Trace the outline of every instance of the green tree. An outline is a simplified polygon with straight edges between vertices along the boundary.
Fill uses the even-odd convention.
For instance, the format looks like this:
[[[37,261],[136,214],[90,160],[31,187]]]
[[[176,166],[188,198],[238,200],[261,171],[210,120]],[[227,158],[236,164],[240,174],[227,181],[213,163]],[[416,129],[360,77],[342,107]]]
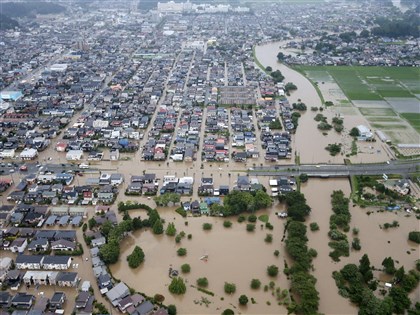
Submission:
[[[158,220],[157,219],[153,225],[152,230],[154,234],[162,234],[163,232],[164,231],[162,222],[160,218]]]
[[[96,220],[93,218],[92,218],[88,220],[88,226],[91,231],[97,224]]]
[[[230,309],[225,309],[222,313],[222,315],[234,315],[234,311]]]
[[[236,292],[236,285],[233,283],[231,283],[225,282],[224,286],[224,290],[226,294],[232,294]]]
[[[416,244],[420,244],[420,231],[412,231],[410,232],[409,233],[409,237],[408,235],[409,240],[418,243]]]
[[[212,224],[208,223],[204,223],[203,226],[203,230],[211,230],[212,228]]]
[[[207,287],[208,285],[208,279],[205,277],[201,277],[203,278],[198,278],[196,281],[197,285],[201,287]]]
[[[181,265],[181,271],[184,273],[189,273],[191,270],[191,268],[189,264],[185,264]]]
[[[357,127],[353,127],[350,132],[349,135],[353,137],[359,137],[360,135],[359,129]]]
[[[267,267],[267,274],[271,277],[276,277],[278,274],[279,269],[278,267],[274,265],[271,265]]]
[[[108,237],[109,232],[114,228],[113,224],[109,221],[108,220],[106,221],[102,224],[101,229],[102,234],[106,237]]]
[[[109,242],[100,247],[99,255],[103,262],[108,265],[108,264],[112,264],[117,262],[119,257],[120,251],[119,243],[118,240],[110,240]]]
[[[410,298],[409,300],[408,294],[405,290],[399,287],[395,286],[393,286],[390,291],[389,294],[393,301],[393,307],[394,305],[393,311],[397,314],[404,314],[406,309],[410,307],[411,303]]]
[[[187,253],[187,249],[185,248],[179,248],[177,251],[178,256],[185,256]]]
[[[247,223],[246,230],[249,232],[251,232],[255,230],[255,224],[249,223],[248,225]]]
[[[394,260],[390,257],[388,257],[383,260],[382,265],[384,267],[384,271],[388,274],[392,275],[393,274],[396,272],[396,267],[395,269]]]
[[[250,285],[252,289],[259,289],[261,285],[261,281],[258,279],[253,279],[252,278],[251,283]]]
[[[364,254],[360,260],[359,271],[362,274],[366,284],[368,282],[373,279],[372,269],[369,258],[367,254]]]
[[[171,283],[168,288],[171,293],[173,294],[180,295],[185,294],[186,290],[186,286],[183,279],[180,277],[174,277],[171,282]]]
[[[142,263],[143,263],[145,256],[143,250],[138,246],[136,246],[131,254],[127,256],[127,260],[130,268],[136,268]]]
[[[177,309],[175,305],[171,304],[169,305],[168,306],[168,310],[167,308],[168,314],[169,315],[177,315]]]
[[[273,235],[269,233],[270,234],[266,234],[266,236],[264,240],[265,242],[270,243],[271,243],[273,239]]]
[[[306,173],[303,173],[299,175],[299,179],[301,183],[303,183],[307,182],[309,177],[308,176]]]
[[[245,295],[241,295],[238,300],[239,300],[239,304],[242,305],[246,305],[248,302],[248,297]]]
[[[167,234],[165,235],[171,236],[175,236],[176,234],[176,229],[174,223],[170,222],[172,223],[169,223],[167,227],[165,233]]]
[[[223,226],[227,228],[230,228],[232,226],[232,222],[228,220],[227,220],[223,222]]]

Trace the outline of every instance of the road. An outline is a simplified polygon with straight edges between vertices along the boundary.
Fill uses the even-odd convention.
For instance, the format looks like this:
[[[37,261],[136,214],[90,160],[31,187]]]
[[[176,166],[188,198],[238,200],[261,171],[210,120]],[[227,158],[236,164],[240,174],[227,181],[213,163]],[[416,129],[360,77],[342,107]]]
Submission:
[[[248,169],[248,173],[251,175],[266,176],[274,176],[278,175],[291,176],[291,175],[295,176],[304,173],[311,177],[345,177],[355,175],[366,175],[399,174],[406,178],[408,174],[416,172],[420,170],[420,159],[416,159],[411,161],[393,161],[389,163],[367,164],[353,164],[349,165],[331,164],[323,164],[291,165],[276,165],[265,167],[257,167]]]

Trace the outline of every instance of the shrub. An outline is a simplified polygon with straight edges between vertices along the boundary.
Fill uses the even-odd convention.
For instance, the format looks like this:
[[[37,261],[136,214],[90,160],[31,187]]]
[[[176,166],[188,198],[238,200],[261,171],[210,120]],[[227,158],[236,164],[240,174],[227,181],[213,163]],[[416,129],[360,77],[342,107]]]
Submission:
[[[208,279],[205,277],[201,277],[203,278],[198,278],[196,281],[197,285],[201,287],[207,287],[208,285]]]
[[[255,230],[255,224],[249,223],[251,224],[247,224],[246,229],[248,232],[251,232]]]
[[[127,260],[130,268],[137,268],[144,260],[145,255],[144,254],[143,250],[138,246],[136,246],[131,254],[127,256]]]
[[[355,250],[359,250],[361,249],[360,240],[359,238],[355,237],[352,242],[352,248]]]
[[[274,252],[274,256],[278,257],[280,253],[279,250],[275,250]]]
[[[271,234],[267,234],[264,240],[265,242],[270,243],[271,243],[273,239],[273,235]]]
[[[417,243],[418,244],[420,244],[420,232],[418,231],[413,231],[409,232],[408,240],[409,238],[409,240]]]
[[[271,265],[267,267],[267,274],[271,277],[276,277],[278,274],[279,269],[278,267],[274,265]]]
[[[171,293],[173,294],[182,295],[180,294],[185,294],[186,290],[186,286],[183,279],[180,277],[176,277],[172,279],[171,283],[168,288]]]
[[[191,269],[190,265],[188,264],[183,264],[181,267],[181,271],[184,273],[189,273]]]
[[[167,308],[168,314],[169,315],[177,315],[177,310],[175,305],[171,304],[172,305],[168,305],[168,310]]]
[[[247,218],[243,215],[240,215],[238,218],[238,222],[241,223],[245,221],[246,219]]]
[[[171,236],[175,236],[176,232],[176,229],[174,223],[169,223],[167,227],[165,233],[167,234],[165,235]]]
[[[239,304],[242,305],[246,305],[248,302],[248,297],[245,295],[241,295],[239,298]]]
[[[225,282],[224,286],[224,290],[226,294],[232,294],[236,292],[236,285],[233,283],[231,283]]]
[[[252,279],[251,282],[250,287],[253,289],[259,289],[261,285],[261,281],[258,279]]]
[[[178,256],[184,256],[188,253],[187,252],[186,248],[179,248],[177,251]]]
[[[248,217],[248,222],[255,223],[257,220],[257,216],[253,214]]]
[[[310,222],[310,230],[313,231],[317,231],[319,230],[319,226],[316,222],[312,222],[311,224]]]
[[[223,222],[223,226],[226,228],[230,228],[232,226],[232,222],[228,220],[227,220]]]
[[[212,224],[208,223],[204,223],[203,226],[203,230],[211,230],[212,228]]]

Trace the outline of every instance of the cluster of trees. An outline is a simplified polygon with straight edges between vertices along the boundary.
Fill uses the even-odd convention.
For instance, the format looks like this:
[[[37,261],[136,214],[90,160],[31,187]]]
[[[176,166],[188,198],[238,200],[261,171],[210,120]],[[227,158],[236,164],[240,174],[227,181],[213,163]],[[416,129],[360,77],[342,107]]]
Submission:
[[[293,102],[292,107],[294,110],[302,111],[306,111],[307,109],[307,108],[306,104],[300,101],[296,102],[298,103],[294,103]]]
[[[279,119],[277,118],[276,117],[275,121],[270,122],[269,127],[271,129],[276,130],[280,130],[282,129],[282,125]]]
[[[263,190],[258,190],[253,192],[235,191],[229,193],[224,199],[223,206],[218,204],[213,204],[210,209],[212,214],[216,215],[221,213],[223,216],[227,216],[236,215],[245,212],[254,212],[260,209],[270,207],[272,203],[271,197]]]
[[[174,193],[165,193],[165,194],[158,196],[156,196],[153,198],[157,205],[158,206],[168,206],[169,203],[171,203],[175,204],[180,202],[180,194]]]
[[[0,14],[0,30],[15,29],[13,28],[19,27],[19,23],[15,20],[3,14]]]
[[[284,195],[279,195],[279,202],[286,202],[288,216],[294,220],[302,222],[305,221],[305,217],[309,215],[312,209],[307,205],[305,196],[299,192],[295,191]]]
[[[334,213],[330,217],[330,229],[328,234],[331,240],[328,245],[334,250],[328,255],[335,261],[339,261],[341,256],[349,256],[349,245],[346,234],[341,231],[345,232],[349,231],[349,224],[351,220],[351,215],[349,209],[349,199],[345,197],[343,191],[339,190],[337,191],[333,191],[331,198],[332,209]]]
[[[297,86],[293,83],[291,82],[289,82],[285,84],[284,88],[286,92],[287,93],[294,90],[297,90]]]
[[[121,212],[129,210],[140,209],[148,210],[149,211],[153,209],[150,206],[136,202],[133,202],[129,200],[124,203],[125,202],[119,202],[117,206],[118,207],[118,211]]]
[[[142,263],[143,263],[145,256],[143,251],[139,246],[135,246],[135,247],[132,253],[129,255],[127,257],[128,264],[130,268],[137,268]]]
[[[109,222],[104,223],[101,228],[101,232],[107,238],[107,243],[100,248],[99,255],[105,264],[112,264],[118,261],[120,253],[120,242],[128,232],[146,227],[152,227],[153,232],[156,234],[163,234],[163,224],[159,214],[156,209],[151,209],[147,212],[148,218],[143,220],[138,217],[132,219],[126,212],[122,221],[115,227]]]
[[[270,74],[274,81],[274,82],[279,83],[277,82],[282,82],[284,79],[285,78],[279,70],[277,70],[270,73]]]
[[[329,152],[331,156],[335,156],[341,152],[341,143],[335,143],[333,144],[328,144],[327,147],[324,148],[328,151],[330,151]]]
[[[315,286],[317,279],[309,273],[312,266],[312,251],[308,249],[307,243],[308,239],[306,235],[306,225],[301,222],[292,220],[288,224],[287,229],[286,250],[290,256],[294,261],[293,265],[289,268],[285,269],[285,273],[291,277],[291,292],[298,296],[297,302],[291,304],[288,308],[289,312],[293,312],[299,314],[317,314],[319,303],[319,295]]]
[[[389,257],[384,259],[383,263],[385,271],[394,272],[393,287],[389,290],[389,294],[382,299],[378,298],[374,293],[378,286],[378,282],[373,277],[372,268],[367,253],[359,260],[359,265],[353,264],[346,264],[339,272],[335,271],[333,274],[336,284],[339,289],[339,294],[349,299],[360,307],[358,314],[381,314],[385,315],[398,314],[404,314],[409,308],[411,304],[408,294],[417,287],[420,277],[419,272],[412,270],[407,274],[402,267],[395,271],[393,260]],[[416,314],[416,310],[412,310],[409,314]],[[382,290],[381,293],[386,295],[386,290]]]
[[[401,18],[393,19],[383,18],[379,18],[375,21],[379,26],[372,29],[372,34],[380,36],[385,36],[394,38],[411,36],[418,37],[419,31],[418,26],[420,23],[420,17],[415,13],[411,11],[407,11]]]

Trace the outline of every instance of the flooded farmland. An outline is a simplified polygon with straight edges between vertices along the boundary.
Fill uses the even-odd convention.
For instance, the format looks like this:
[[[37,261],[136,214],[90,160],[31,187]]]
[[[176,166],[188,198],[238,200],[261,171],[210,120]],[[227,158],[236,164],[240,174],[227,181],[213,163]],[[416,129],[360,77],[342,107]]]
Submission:
[[[299,123],[294,140],[295,149],[300,158],[301,163],[343,163],[343,159],[351,152],[351,146],[352,138],[348,136],[349,131],[354,127],[361,124],[369,126],[367,120],[359,113],[357,109],[350,105],[346,106],[337,106],[327,107],[322,113],[330,122],[333,117],[339,116],[344,119],[344,129],[341,134],[332,130],[325,134],[316,128],[318,123],[314,118],[318,112],[311,111],[310,107],[319,107],[323,105],[319,96],[315,88],[307,78],[298,72],[282,64],[277,62],[277,55],[283,42],[273,42],[256,46],[256,56],[260,63],[265,67],[270,66],[275,70],[280,70],[285,77],[284,82],[292,82],[298,87],[297,91],[291,93],[290,97],[288,97],[290,103],[298,102],[299,99],[307,105],[308,109],[299,120]],[[358,155],[349,157],[353,163],[383,162],[393,157],[391,152],[389,152],[381,141],[371,143],[358,143]],[[335,82],[327,82],[327,85],[318,85],[325,100],[337,101],[334,104],[345,97]],[[330,156],[329,152],[323,149],[328,145],[334,143],[342,143],[343,147],[343,155]]]

